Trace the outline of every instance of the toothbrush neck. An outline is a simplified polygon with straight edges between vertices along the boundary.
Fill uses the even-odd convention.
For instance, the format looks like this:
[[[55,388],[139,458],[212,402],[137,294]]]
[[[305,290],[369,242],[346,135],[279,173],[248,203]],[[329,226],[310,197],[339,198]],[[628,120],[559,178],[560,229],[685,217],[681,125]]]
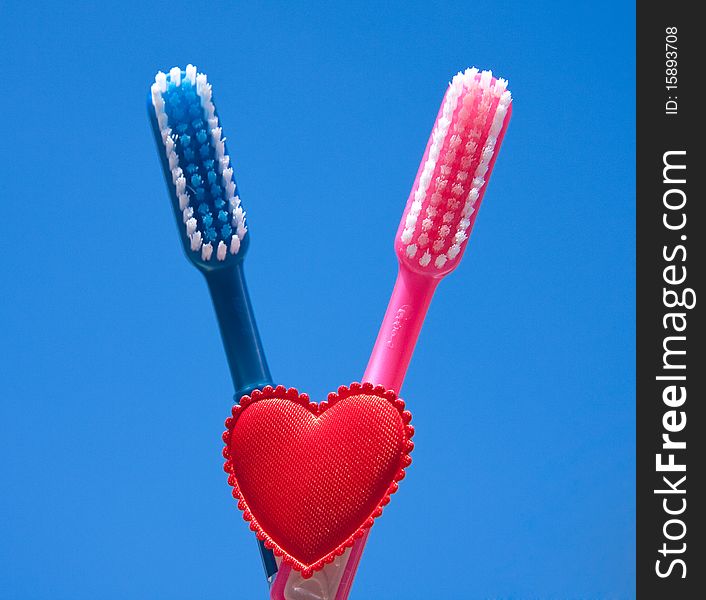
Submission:
[[[255,389],[272,383],[271,375],[265,357],[248,292],[241,261],[231,269],[220,269],[204,273],[212,299],[235,391],[236,402],[243,395],[249,393]]]
[[[404,266],[400,265],[397,279],[374,347],[362,381],[380,384],[399,393],[432,297],[440,279],[414,273]]]

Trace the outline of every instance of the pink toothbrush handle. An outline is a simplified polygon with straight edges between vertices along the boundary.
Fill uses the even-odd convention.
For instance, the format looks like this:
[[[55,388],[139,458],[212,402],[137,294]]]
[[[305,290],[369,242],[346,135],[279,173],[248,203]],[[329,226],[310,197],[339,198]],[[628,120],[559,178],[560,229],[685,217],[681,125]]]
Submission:
[[[382,385],[399,393],[432,297],[440,279],[418,274],[401,265],[388,307],[362,381]],[[343,565],[338,562],[326,566],[321,572],[313,574],[312,579],[319,579],[318,583],[303,580],[300,575],[285,564],[281,565],[270,593],[271,600],[347,600],[353,581],[369,533],[369,529],[341,558]]]
[[[401,265],[397,279],[375,344],[365,372],[362,381],[382,385],[399,393],[432,297],[440,279],[415,273]]]
[[[386,313],[362,381],[382,385],[399,393],[431,300],[440,279],[419,275],[401,266]],[[347,600],[370,530],[352,546],[335,600]]]

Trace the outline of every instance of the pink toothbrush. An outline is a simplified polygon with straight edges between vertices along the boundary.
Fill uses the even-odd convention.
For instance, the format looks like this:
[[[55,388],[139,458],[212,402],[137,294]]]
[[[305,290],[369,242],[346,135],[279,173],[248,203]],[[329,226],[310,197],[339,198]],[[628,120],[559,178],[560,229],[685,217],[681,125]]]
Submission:
[[[457,266],[463,254],[511,113],[511,94],[506,89],[507,81],[493,77],[491,72],[472,68],[455,76],[446,92],[395,238],[395,250],[400,263],[398,277],[362,381],[385,385],[387,389],[400,390],[431,299],[440,280]],[[369,530],[349,551],[307,580],[286,565],[282,565],[271,591],[271,600],[347,600]]]

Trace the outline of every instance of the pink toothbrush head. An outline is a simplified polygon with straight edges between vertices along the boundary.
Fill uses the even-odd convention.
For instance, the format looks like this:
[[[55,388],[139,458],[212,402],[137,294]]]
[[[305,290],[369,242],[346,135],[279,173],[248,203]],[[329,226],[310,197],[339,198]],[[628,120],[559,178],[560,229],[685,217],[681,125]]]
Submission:
[[[506,89],[507,80],[494,78],[491,72],[470,68],[453,78],[445,95],[400,224],[395,241],[396,252],[401,262],[411,270],[420,274],[440,278],[452,271],[458,264],[465,248],[511,111],[511,93]]]

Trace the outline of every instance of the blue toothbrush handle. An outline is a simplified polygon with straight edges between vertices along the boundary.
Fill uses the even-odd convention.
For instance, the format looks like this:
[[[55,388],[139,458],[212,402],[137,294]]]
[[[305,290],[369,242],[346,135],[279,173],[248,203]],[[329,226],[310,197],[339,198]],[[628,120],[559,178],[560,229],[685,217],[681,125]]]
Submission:
[[[228,364],[236,393],[236,400],[256,389],[273,384],[255,320],[244,276],[242,263],[237,263],[233,268],[212,270],[204,272],[216,314]]]
[[[210,291],[234,387],[236,403],[244,395],[267,385],[272,385],[272,381],[254,316],[243,271],[243,265],[241,261],[232,268],[203,271]],[[273,552],[265,547],[263,542],[258,540],[261,557],[268,582],[271,584],[278,569]]]

